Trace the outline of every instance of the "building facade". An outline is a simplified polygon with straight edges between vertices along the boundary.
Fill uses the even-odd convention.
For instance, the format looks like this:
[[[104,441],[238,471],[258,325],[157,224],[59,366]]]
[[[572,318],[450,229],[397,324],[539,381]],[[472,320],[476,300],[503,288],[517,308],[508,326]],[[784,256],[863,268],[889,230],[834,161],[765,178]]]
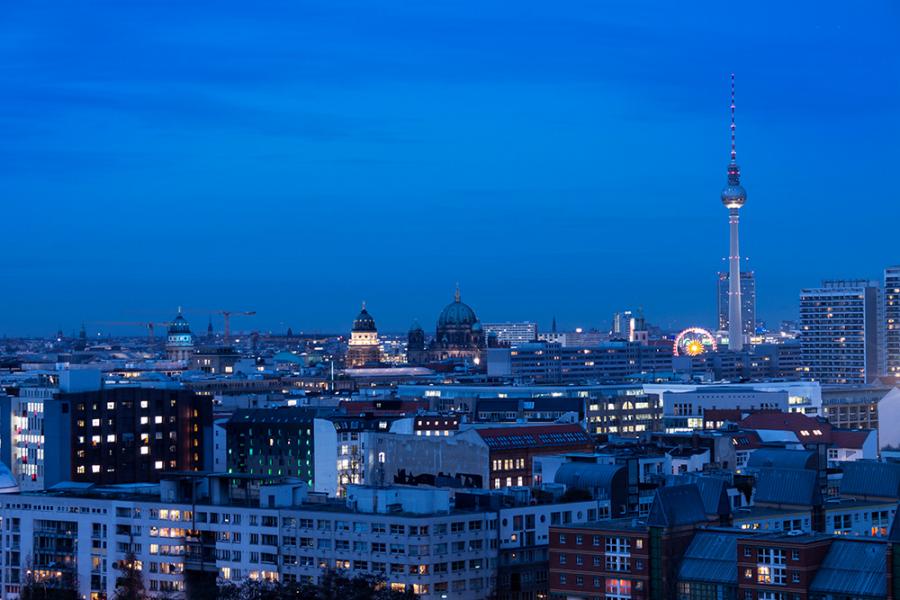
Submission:
[[[881,290],[877,283],[864,280],[832,280],[823,282],[822,287],[805,289],[801,292],[800,302],[801,346],[804,379],[818,381],[824,384],[867,384],[881,373],[881,346],[882,311]]]
[[[363,302],[362,310],[354,320],[345,361],[345,365],[352,368],[375,364],[381,362],[381,351],[376,324]]]

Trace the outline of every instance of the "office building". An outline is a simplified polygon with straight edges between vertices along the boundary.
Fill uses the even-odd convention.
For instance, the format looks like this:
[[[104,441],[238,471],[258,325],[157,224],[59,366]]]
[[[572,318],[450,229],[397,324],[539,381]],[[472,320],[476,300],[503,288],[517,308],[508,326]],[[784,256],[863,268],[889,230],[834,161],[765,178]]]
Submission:
[[[488,375],[494,377],[507,377],[520,382],[553,384],[594,382],[608,384],[624,383],[648,374],[672,372],[672,347],[668,345],[645,345],[637,342],[613,341],[590,347],[563,346],[559,344],[538,342],[513,348],[488,348]]]
[[[829,280],[823,282],[822,287],[802,290],[800,299],[801,347],[803,365],[802,378],[826,384],[867,384],[880,374],[882,315],[881,290],[877,283],[864,280]]]
[[[492,323],[484,323],[484,329],[485,333],[489,338],[494,335],[498,343],[504,345],[514,346],[535,341],[538,335],[537,328],[537,324],[533,322],[496,322]]]

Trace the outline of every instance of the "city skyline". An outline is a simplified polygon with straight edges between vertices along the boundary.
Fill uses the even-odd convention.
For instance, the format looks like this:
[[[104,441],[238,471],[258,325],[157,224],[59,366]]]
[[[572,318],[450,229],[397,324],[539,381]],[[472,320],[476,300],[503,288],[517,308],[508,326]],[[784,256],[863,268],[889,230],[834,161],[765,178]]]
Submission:
[[[847,15],[834,4],[784,7],[784,18],[772,23],[762,13],[710,4],[688,8],[580,7],[578,19],[560,17],[544,6],[526,4],[514,19],[500,4],[458,7],[356,6],[352,20],[331,5],[266,11],[224,3],[214,26],[203,26],[203,5],[185,5],[178,24],[153,5],[106,6],[102,25],[64,8],[12,7],[2,30],[4,116],[0,118],[0,181],[9,203],[0,274],[6,282],[0,335],[48,335],[60,326],[67,334],[85,321],[169,320],[178,304],[187,306],[195,327],[205,328],[208,311],[236,308],[257,311],[253,329],[348,331],[361,299],[366,299],[384,331],[405,331],[415,318],[429,331],[433,317],[451,297],[455,280],[482,320],[535,320],[546,330],[555,314],[561,327],[607,327],[610,313],[641,305],[649,321],[668,328],[715,324],[714,276],[728,250],[718,196],[728,147],[728,76],[736,71],[741,87],[741,166],[750,183],[753,207],[743,218],[742,246],[758,279],[758,316],[771,323],[796,318],[800,289],[836,277],[879,279],[883,268],[899,262],[891,247],[891,224],[900,211],[881,183],[893,165],[900,81],[890,66],[899,42],[889,33],[898,13],[889,3],[878,3],[865,15]],[[735,52],[711,52],[732,40]],[[797,38],[796,20],[811,20]]]

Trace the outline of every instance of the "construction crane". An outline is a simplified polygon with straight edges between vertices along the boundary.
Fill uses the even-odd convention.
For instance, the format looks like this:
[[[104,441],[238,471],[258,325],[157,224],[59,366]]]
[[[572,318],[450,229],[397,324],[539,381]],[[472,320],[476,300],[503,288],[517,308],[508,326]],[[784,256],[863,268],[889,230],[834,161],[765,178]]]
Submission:
[[[91,324],[107,326],[147,327],[148,335],[148,341],[151,345],[155,343],[155,326],[168,327],[170,323],[166,322],[157,322],[137,321],[133,322],[129,321],[99,321],[95,322],[91,322]]]
[[[223,315],[224,325],[224,343],[227,344],[230,339],[230,320],[231,316],[252,316],[256,314],[256,311],[247,311],[225,310],[219,310],[215,313]]]

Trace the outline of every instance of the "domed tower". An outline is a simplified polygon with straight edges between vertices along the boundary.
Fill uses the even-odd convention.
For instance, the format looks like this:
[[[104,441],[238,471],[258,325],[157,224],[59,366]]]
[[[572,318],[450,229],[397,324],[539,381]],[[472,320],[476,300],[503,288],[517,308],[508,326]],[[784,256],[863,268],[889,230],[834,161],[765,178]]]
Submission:
[[[438,318],[434,347],[439,353],[438,358],[480,358],[481,351],[485,346],[485,338],[482,326],[478,320],[474,311],[470,306],[462,302],[459,287],[457,286],[454,301],[445,307]]]
[[[364,301],[361,311],[354,320],[345,361],[347,367],[360,367],[370,364],[380,362],[381,356],[377,328],[374,320],[367,310]]]
[[[425,349],[425,333],[418,321],[414,321],[408,332],[408,338],[407,351],[421,351]]]
[[[166,352],[168,360],[177,361],[188,361],[194,353],[194,343],[193,338],[188,321],[184,318],[180,306],[177,315],[170,323],[167,332]]]
[[[728,341],[729,349],[739,351],[743,349],[741,282],[739,240],[739,210],[746,203],[746,192],[740,182],[740,169],[736,160],[735,89],[734,73],[731,77],[731,123],[730,127],[731,135],[731,158],[727,171],[727,184],[721,192],[721,201],[728,208],[730,236],[729,264],[728,311]]]

